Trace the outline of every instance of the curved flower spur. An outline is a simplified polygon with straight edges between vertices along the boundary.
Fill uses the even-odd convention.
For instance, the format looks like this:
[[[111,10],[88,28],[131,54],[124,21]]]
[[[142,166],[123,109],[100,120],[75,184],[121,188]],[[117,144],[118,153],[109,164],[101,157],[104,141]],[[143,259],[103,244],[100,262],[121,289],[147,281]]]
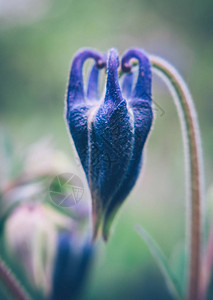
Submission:
[[[93,238],[95,239],[100,228],[102,228],[102,233],[105,240],[107,240],[111,223],[118,209],[131,190],[137,180],[142,162],[142,154],[144,145],[151,127],[153,118],[151,94],[151,69],[149,60],[143,51],[139,49],[132,49],[126,52],[122,59],[121,65],[123,72],[128,72],[124,77],[121,90],[119,83],[118,76],[119,57],[116,49],[111,49],[108,54],[107,65],[107,71],[106,92],[103,100],[99,96],[99,70],[106,66],[105,60],[105,56],[93,50],[83,50],[77,53],[73,61],[68,87],[67,100],[67,112],[66,116],[69,129],[86,175],[91,192],[92,202],[93,232]],[[84,61],[89,58],[93,58],[95,62],[89,77],[87,91],[87,95],[85,95],[82,71]],[[133,88],[133,74],[131,70],[130,60],[133,58],[137,59],[139,63],[138,77],[135,85]]]

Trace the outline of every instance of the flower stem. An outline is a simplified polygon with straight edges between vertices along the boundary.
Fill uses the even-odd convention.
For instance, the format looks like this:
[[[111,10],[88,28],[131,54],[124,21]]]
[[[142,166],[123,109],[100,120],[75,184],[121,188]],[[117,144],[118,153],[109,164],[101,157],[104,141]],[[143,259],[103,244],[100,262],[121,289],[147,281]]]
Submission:
[[[200,298],[201,300],[205,300],[207,296],[207,293],[211,278],[213,265],[213,220],[211,223],[209,236],[208,239],[207,248],[205,252],[202,260],[202,264],[201,268],[202,268],[201,272],[202,278],[201,277]]]
[[[14,299],[19,300],[30,300],[30,298],[23,288],[12,273],[7,267],[4,262],[0,258],[0,280],[13,297]]]
[[[203,168],[200,137],[198,122],[194,105],[193,100],[186,84],[174,67],[162,59],[155,56],[150,56],[150,60],[154,69],[158,75],[160,75],[168,85],[174,97],[181,123],[185,152],[185,158],[187,193],[187,205],[188,211],[186,216],[187,220],[186,224],[187,230],[186,235],[187,251],[189,266],[188,266],[186,299],[191,300],[200,300],[200,286],[201,264],[201,253],[202,249],[201,245],[202,223],[203,199]]]

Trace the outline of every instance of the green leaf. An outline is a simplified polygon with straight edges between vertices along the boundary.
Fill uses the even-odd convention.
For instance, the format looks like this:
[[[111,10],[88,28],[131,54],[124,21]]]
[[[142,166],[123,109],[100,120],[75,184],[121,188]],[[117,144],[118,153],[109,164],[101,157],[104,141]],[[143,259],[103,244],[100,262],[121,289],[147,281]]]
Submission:
[[[188,265],[187,260],[187,256],[186,249],[184,241],[181,241],[176,244],[170,258],[169,257],[169,261],[171,268],[182,288],[182,293],[183,295],[186,291],[187,272],[186,267]]]
[[[175,297],[180,300],[184,299],[179,283],[177,279],[171,270],[169,265],[164,255],[157,244],[156,243],[152,238],[141,226],[137,225],[136,228],[137,231],[147,245],[151,253],[155,259],[165,279],[170,290]]]

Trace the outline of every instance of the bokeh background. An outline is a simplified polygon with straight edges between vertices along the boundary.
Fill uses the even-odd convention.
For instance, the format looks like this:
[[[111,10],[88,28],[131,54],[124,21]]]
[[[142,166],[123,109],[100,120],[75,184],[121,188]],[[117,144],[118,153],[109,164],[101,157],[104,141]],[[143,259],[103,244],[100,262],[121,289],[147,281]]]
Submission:
[[[161,56],[174,64],[187,81],[193,95],[199,118],[202,137],[205,168],[206,198],[211,203],[213,176],[213,58],[213,2],[209,0],[202,1],[136,0],[131,1],[123,0],[69,0],[0,0],[0,129],[8,133],[16,146],[16,152],[20,154],[33,143],[43,138],[50,137],[56,148],[65,153],[74,161],[73,151],[64,120],[64,98],[71,59],[76,51],[82,47],[93,47],[105,52],[112,47],[116,47],[121,55],[128,48],[134,46],[142,47],[148,52]],[[175,107],[166,87],[158,78],[154,77],[153,84],[153,94],[156,105],[156,120],[146,148],[146,158],[142,173],[134,189],[123,206],[114,225],[114,232],[107,245],[100,242],[98,256],[89,283],[85,299],[111,299],[171,299],[161,274],[146,246],[134,229],[135,224],[141,224],[159,244],[173,266],[175,271],[181,274],[183,266],[175,264],[174,254],[181,248],[184,241],[185,219],[184,161],[180,127]],[[79,172],[64,166],[64,172]]]

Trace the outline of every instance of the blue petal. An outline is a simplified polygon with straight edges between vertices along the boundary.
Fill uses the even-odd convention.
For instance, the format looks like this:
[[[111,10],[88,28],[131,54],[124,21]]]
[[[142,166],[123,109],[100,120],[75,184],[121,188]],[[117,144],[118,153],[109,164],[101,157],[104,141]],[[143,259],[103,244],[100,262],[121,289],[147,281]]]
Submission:
[[[118,75],[117,69],[119,65],[119,60],[118,53],[116,49],[112,48],[109,52],[108,60],[107,65],[107,81],[106,88],[105,103],[109,103],[109,112],[113,110],[114,107],[119,105],[123,98],[119,84]]]
[[[118,66],[118,58],[117,53],[113,48],[110,52],[108,60],[108,71],[106,95],[104,102],[100,107],[95,115],[91,125],[90,139],[89,170],[89,181],[93,202],[93,220],[94,226],[97,230],[101,216],[116,192],[118,190],[126,171],[127,171],[132,154],[133,140],[133,121],[127,107],[127,102],[122,97],[118,80],[117,68]],[[95,229],[95,234],[97,233]]]
[[[129,71],[131,68],[130,64],[130,60],[134,58],[138,60],[139,61],[139,65],[138,78],[132,96],[134,98],[138,98],[151,101],[151,82],[152,76],[150,62],[148,58],[148,57],[143,50],[139,49],[129,49],[124,55],[121,62],[122,68],[125,71]]]
[[[89,58],[93,58],[95,60],[97,68],[103,68],[105,65],[105,57],[94,50],[82,50],[77,53],[74,59],[72,64],[68,86],[67,97],[67,110],[66,115],[68,127],[71,134],[77,151],[83,167],[87,175],[88,173],[88,126],[87,128],[88,120],[88,114],[91,107],[87,104],[86,104],[84,92],[84,87],[82,71],[84,62]]]
[[[93,201],[93,216],[98,217],[99,213],[103,213],[111,200],[120,187],[123,178],[128,168],[132,154],[133,142],[133,124],[128,112],[126,101],[122,101],[120,105],[116,108],[109,117],[104,106],[100,108],[93,123],[90,153],[90,169],[92,172],[90,175],[90,185]],[[94,223],[97,221],[94,218]]]

